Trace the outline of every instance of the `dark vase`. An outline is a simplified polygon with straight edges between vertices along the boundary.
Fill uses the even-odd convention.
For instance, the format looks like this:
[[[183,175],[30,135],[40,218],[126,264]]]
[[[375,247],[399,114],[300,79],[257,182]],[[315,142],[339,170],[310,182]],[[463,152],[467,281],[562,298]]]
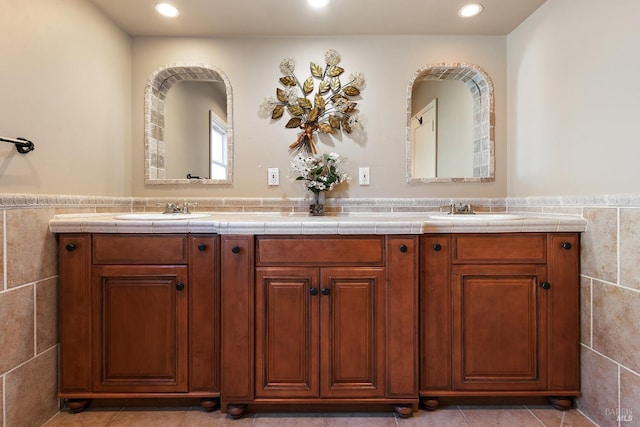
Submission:
[[[321,216],[325,215],[325,205],[324,207],[325,199],[325,195],[323,191],[316,191],[318,192],[313,192],[314,196],[314,202],[310,206],[309,211],[311,216]]]

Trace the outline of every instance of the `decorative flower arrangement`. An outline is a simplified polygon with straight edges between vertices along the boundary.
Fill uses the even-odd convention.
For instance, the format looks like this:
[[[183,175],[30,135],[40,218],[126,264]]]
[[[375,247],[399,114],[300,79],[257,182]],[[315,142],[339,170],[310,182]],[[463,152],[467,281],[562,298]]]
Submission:
[[[326,154],[311,156],[306,156],[300,153],[293,159],[290,169],[290,176],[292,180],[304,181],[304,187],[309,190],[317,194],[323,191],[330,191],[337,185],[351,179],[348,175],[340,170],[340,166],[346,160],[335,153]]]
[[[314,137],[316,130],[325,134],[334,134],[341,130],[349,134],[359,125],[359,119],[357,113],[357,103],[351,99],[359,95],[365,84],[365,79],[362,73],[350,74],[348,82],[342,84],[341,77],[345,70],[338,65],[341,59],[340,54],[334,50],[328,50],[325,55],[326,67],[322,67],[313,62],[309,63],[311,76],[302,82],[294,75],[295,65],[294,59],[288,58],[283,59],[280,64],[280,69],[283,75],[279,80],[283,87],[276,89],[276,97],[266,98],[261,106],[261,112],[275,120],[279,119],[283,116],[286,109],[291,117],[284,127],[289,128],[301,128],[302,132],[294,143],[289,146],[290,150],[295,153],[300,153],[308,156],[317,153]],[[309,99],[314,90],[315,94]]]
[[[324,192],[332,190],[337,185],[351,179],[348,175],[340,170],[340,165],[346,160],[335,153],[309,156],[299,153],[293,160],[291,164],[289,173],[292,180],[303,181],[304,188],[314,193],[314,203],[310,205],[310,215],[324,215],[324,197],[320,197]]]

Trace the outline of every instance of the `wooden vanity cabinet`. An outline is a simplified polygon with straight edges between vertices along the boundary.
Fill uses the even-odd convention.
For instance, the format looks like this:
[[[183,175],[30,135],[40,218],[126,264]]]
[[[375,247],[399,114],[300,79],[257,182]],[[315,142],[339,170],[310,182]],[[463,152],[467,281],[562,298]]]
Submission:
[[[243,337],[237,342],[228,337],[223,339],[223,369],[222,408],[236,418],[241,416],[249,405],[383,404],[392,406],[405,417],[417,406],[417,312],[417,236],[256,236],[254,240],[236,236],[222,236],[222,323],[226,335],[231,330]],[[251,309],[237,311],[236,303],[227,308],[224,298],[232,294],[241,301],[249,301]],[[255,249],[255,267],[252,262],[252,249]],[[254,280],[254,286],[247,285],[246,280]]]
[[[60,288],[60,397],[68,399],[68,406],[73,410],[82,410],[90,398],[200,397],[205,408],[212,409],[218,404],[213,400],[219,396],[219,350],[218,237],[214,235],[186,235],[61,234],[59,238]]]
[[[438,405],[439,398],[469,396],[547,396],[555,407],[566,410],[571,404],[571,397],[579,395],[579,237],[577,233],[510,233],[506,234],[453,234],[423,235],[421,242],[421,369],[420,394],[426,407],[432,409]]]

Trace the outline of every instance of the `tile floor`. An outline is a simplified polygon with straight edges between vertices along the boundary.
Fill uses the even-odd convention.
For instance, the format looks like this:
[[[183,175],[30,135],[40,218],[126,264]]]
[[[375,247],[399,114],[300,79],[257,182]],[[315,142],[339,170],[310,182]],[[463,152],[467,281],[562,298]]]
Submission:
[[[231,427],[364,427],[427,427],[431,426],[444,427],[519,427],[537,426],[558,427],[592,427],[596,425],[574,409],[564,412],[545,406],[447,406],[432,412],[426,412],[421,410],[408,419],[400,419],[392,413],[263,413],[249,414],[239,420],[234,420],[219,411],[208,413],[197,407],[157,408],[90,408],[81,413],[75,414],[61,412],[43,425],[47,427],[69,426],[82,427],[112,427],[116,426],[137,427],[216,427],[220,426]]]

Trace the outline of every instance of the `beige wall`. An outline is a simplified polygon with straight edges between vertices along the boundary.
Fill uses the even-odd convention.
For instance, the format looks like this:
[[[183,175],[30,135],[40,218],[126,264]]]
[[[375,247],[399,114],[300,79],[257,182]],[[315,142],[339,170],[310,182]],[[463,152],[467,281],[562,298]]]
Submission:
[[[549,0],[507,37],[508,79],[508,196],[609,194],[638,192],[640,148],[638,129],[640,86],[634,83],[636,71],[640,66],[640,57],[637,53],[640,36],[640,3],[636,0],[615,0],[604,5],[601,1]]]
[[[3,192],[54,194],[130,195],[131,190],[131,112],[130,105],[131,66],[129,38],[84,0],[0,0],[0,53],[0,136],[23,137],[35,142],[36,150],[23,156],[10,144],[0,143],[0,185]]]
[[[636,0],[617,0],[604,7],[600,1],[549,0],[507,38],[508,54],[508,195],[520,197],[543,196],[542,200],[553,200],[554,194],[567,196],[564,201],[578,200],[579,210],[589,221],[588,231],[582,237],[582,397],[577,401],[580,409],[601,426],[636,425],[640,416],[640,338],[637,332],[640,308],[640,269],[638,265],[640,225],[638,189],[640,149],[637,133],[639,87],[632,83],[633,74],[640,64],[640,57],[635,53],[640,36],[640,3]],[[617,422],[617,414],[632,416],[632,422]],[[629,197],[617,197],[622,193],[634,193]]]
[[[371,186],[360,187],[356,180],[331,192],[334,197],[486,197],[503,196],[506,191],[506,50],[504,37],[397,37],[225,38],[215,39],[139,38],[133,40],[133,196],[290,197],[305,197],[299,183],[290,183],[286,177],[291,158],[287,146],[296,140],[297,131],[283,128],[287,118],[271,124],[269,119],[259,117],[259,107],[265,97],[274,96],[280,74],[279,63],[285,57],[295,58],[301,78],[307,78],[309,61],[323,63],[324,52],[332,48],[340,52],[346,73],[363,72],[368,79],[359,104],[365,129],[358,140],[344,135],[330,139],[319,147],[325,151],[336,151],[348,158],[348,172],[355,177],[359,166],[370,166]],[[145,84],[153,72],[163,66],[176,63],[192,63],[213,65],[222,69],[229,79],[233,88],[235,145],[233,185],[228,186],[145,186],[142,167],[144,152],[143,94]],[[427,64],[441,62],[465,62],[479,65],[488,72],[495,84],[496,104],[497,178],[495,183],[469,184],[406,184],[405,177],[406,88],[410,79],[416,71]],[[267,167],[279,167],[281,172],[280,187],[267,187]]]

